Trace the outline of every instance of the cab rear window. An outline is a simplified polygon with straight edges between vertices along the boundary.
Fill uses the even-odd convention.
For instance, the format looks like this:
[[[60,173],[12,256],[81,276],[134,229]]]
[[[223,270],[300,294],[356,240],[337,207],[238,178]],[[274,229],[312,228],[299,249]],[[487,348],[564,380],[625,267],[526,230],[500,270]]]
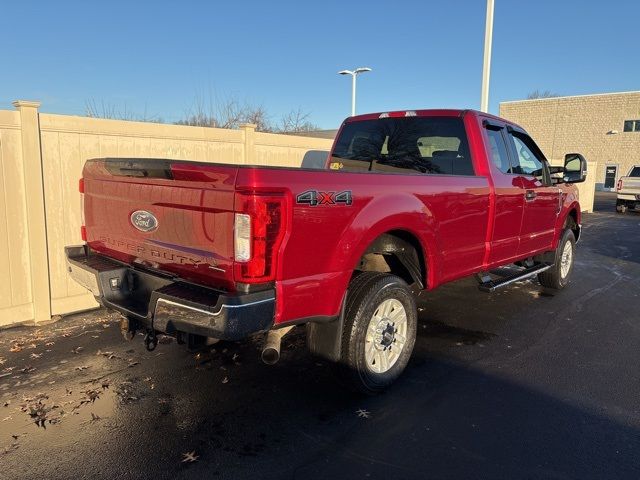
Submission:
[[[350,122],[344,126],[334,148],[330,164],[330,168],[351,171],[366,171],[392,173],[420,174],[475,175],[463,121],[458,117],[403,117],[401,118],[387,118]]]

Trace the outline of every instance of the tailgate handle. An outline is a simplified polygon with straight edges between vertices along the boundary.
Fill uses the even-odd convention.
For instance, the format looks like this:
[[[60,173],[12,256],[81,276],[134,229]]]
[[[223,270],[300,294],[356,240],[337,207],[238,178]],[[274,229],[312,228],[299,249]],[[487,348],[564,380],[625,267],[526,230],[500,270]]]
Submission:
[[[535,199],[537,195],[537,193],[533,190],[527,190],[525,194],[525,197],[526,201],[531,201]]]

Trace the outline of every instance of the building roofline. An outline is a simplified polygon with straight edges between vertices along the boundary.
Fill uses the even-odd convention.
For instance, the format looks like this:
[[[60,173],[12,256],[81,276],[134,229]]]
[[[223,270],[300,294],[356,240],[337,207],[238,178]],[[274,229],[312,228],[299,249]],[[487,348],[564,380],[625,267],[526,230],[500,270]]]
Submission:
[[[515,100],[499,102],[499,104],[523,103],[524,102],[546,101],[550,101],[562,99],[573,98],[589,97],[602,96],[621,95],[628,94],[640,94],[640,91],[635,91],[612,92],[606,93],[587,94],[577,95],[570,95],[553,97],[532,99],[527,99]]]

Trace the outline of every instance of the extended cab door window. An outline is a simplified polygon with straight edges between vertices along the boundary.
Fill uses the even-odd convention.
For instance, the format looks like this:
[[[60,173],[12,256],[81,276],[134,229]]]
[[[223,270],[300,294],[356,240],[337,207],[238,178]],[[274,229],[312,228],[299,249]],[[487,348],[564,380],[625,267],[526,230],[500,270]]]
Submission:
[[[397,117],[347,122],[342,129],[336,143],[330,162],[330,169],[350,171],[369,171],[387,173],[420,174],[475,175],[463,120],[459,117],[416,117]]]
[[[512,169],[501,129],[487,128],[487,135],[489,142],[489,148],[490,160],[502,173],[511,173]]]

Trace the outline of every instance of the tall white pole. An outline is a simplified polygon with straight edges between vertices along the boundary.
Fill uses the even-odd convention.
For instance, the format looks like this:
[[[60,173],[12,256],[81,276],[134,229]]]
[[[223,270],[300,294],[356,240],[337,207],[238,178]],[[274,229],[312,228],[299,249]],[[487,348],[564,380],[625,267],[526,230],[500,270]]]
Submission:
[[[356,81],[357,73],[354,72],[352,75],[352,100],[351,117],[355,116],[356,106]]]
[[[486,20],[485,31],[484,55],[483,62],[482,88],[481,95],[481,111],[488,112],[489,106],[489,92],[490,70],[491,58],[492,40],[494,5],[494,0],[487,0]]]

